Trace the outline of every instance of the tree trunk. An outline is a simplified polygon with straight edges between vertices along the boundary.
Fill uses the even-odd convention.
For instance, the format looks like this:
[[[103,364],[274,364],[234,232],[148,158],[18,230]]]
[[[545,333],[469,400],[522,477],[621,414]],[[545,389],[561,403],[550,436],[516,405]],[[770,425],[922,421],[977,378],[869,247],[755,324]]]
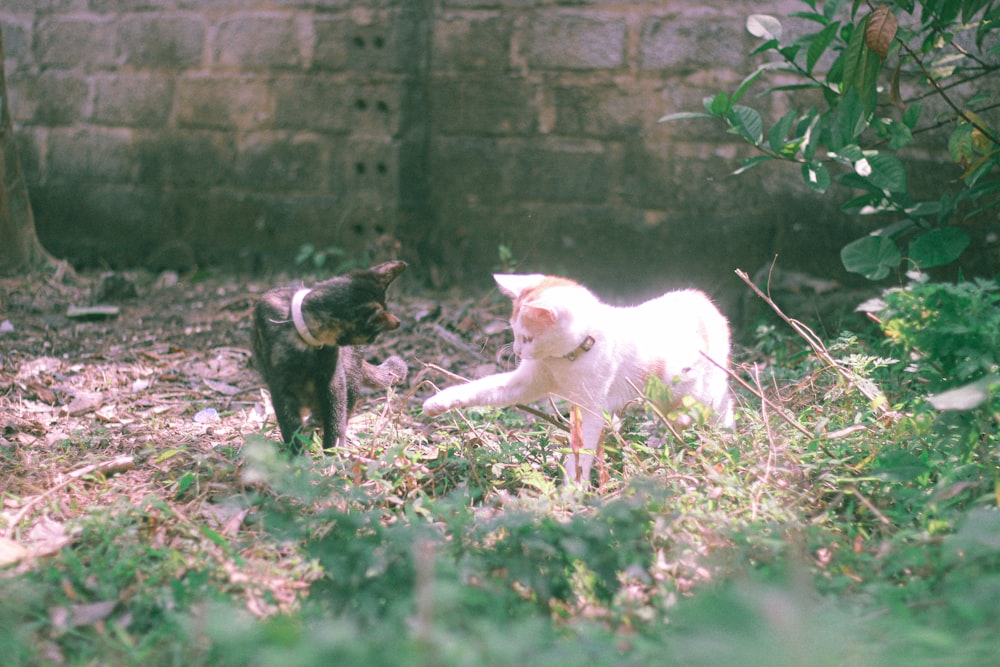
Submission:
[[[0,275],[12,275],[25,272],[44,264],[52,263],[53,259],[42,247],[37,238],[31,206],[26,185],[24,181],[13,136],[4,71],[3,42],[0,33]]]

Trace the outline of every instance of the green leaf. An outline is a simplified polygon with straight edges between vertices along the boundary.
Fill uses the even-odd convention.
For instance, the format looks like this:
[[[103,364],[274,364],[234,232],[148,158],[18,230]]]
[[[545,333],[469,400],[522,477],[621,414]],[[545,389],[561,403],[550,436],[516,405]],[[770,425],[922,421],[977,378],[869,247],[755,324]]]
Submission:
[[[763,119],[760,113],[753,109],[744,105],[735,105],[730,112],[727,118],[734,129],[749,142],[755,145],[759,145],[763,139]]]
[[[873,185],[865,178],[860,176],[852,171],[840,174],[837,178],[838,183],[850,188],[863,189],[876,194],[880,198],[884,197],[884,193],[882,189]]]
[[[856,240],[845,246],[841,251],[841,261],[847,271],[862,275],[871,280],[879,280],[887,276],[891,271],[897,267],[902,258],[899,249],[891,239],[881,236],[874,236],[870,235]]]
[[[842,85],[843,81],[845,54],[842,50],[830,67],[826,74],[825,80],[829,86],[838,86]]]
[[[970,243],[969,235],[953,227],[944,227],[929,231],[913,239],[910,243],[908,249],[908,258],[921,269],[948,264],[957,259]]]
[[[869,212],[868,210],[880,211],[884,201],[882,194],[871,193],[858,196],[842,204],[840,208],[844,212],[850,214],[858,215]]]
[[[867,161],[871,168],[871,172],[866,177],[869,182],[876,186],[893,193],[907,193],[907,180],[905,168],[901,160],[893,155],[882,153],[866,156]]]
[[[802,132],[802,143],[801,148],[803,156],[807,159],[812,160],[820,144],[820,138],[821,132],[817,129],[822,116],[814,109],[810,109],[810,113],[805,117],[808,118],[808,124]]]
[[[840,149],[837,153],[838,156],[844,158],[853,164],[865,158],[865,154],[858,144],[847,144]]]
[[[788,15],[793,18],[799,18],[815,22],[823,25],[827,25],[831,22],[824,16],[814,12],[792,12]]]
[[[181,449],[171,449],[166,451],[159,454],[154,460],[156,463],[160,463],[176,456],[185,452],[187,450]]]
[[[716,117],[711,114],[700,112],[676,112],[678,113],[669,114],[662,117],[657,121],[660,123],[686,119],[703,118],[712,119]]]
[[[205,525],[199,525],[198,528],[200,533],[206,537],[216,545],[227,550],[230,548],[229,542],[219,533]]]
[[[821,193],[826,191],[829,187],[831,183],[831,176],[826,166],[821,162],[813,160],[802,165],[802,173],[803,179],[807,186],[816,191]]]
[[[187,472],[177,480],[177,488],[175,496],[179,498],[183,495],[185,491],[193,485],[197,480],[197,476],[193,473]]]
[[[781,55],[788,61],[790,62],[794,61],[797,56],[800,49],[800,45],[794,44],[796,45],[790,45],[783,47],[778,50]]]
[[[790,110],[776,123],[772,126],[768,133],[768,144],[771,149],[776,152],[782,152],[782,149],[788,144],[787,138],[795,121],[796,110]]]
[[[873,111],[877,96],[877,79],[883,63],[877,54],[866,45],[865,34],[871,16],[866,16],[853,32],[844,55],[844,68],[842,92],[846,94],[850,90],[856,90],[865,115],[869,114]]]
[[[967,187],[973,187],[978,184],[981,179],[989,174],[996,165],[995,158],[996,154],[990,154],[979,159],[961,176]]]
[[[904,147],[913,141],[913,135],[910,127],[903,123],[893,122],[888,125],[889,138],[890,136],[889,147],[892,150],[898,150]]]
[[[868,124],[867,116],[864,105],[856,89],[851,89],[842,96],[835,112],[836,126],[841,144],[853,144],[866,128]]]
[[[726,116],[729,112],[731,108],[731,104],[728,95],[724,92],[719,92],[713,98],[705,98],[703,103],[705,108],[712,114],[716,116]]]
[[[972,22],[976,14],[987,5],[990,4],[991,0],[964,0],[962,8],[962,16],[963,22],[968,23]]]
[[[902,120],[905,125],[912,130],[917,126],[922,109],[922,103],[918,102],[914,102],[903,112]]]
[[[822,30],[816,34],[810,42],[807,50],[806,59],[806,71],[811,74],[815,66],[824,54],[831,43],[836,36],[839,29],[839,21],[828,25]]]
[[[756,48],[751,51],[750,54],[752,56],[772,50],[778,50],[780,53],[780,41],[773,39],[772,40],[768,40],[762,43]]]
[[[776,40],[780,41],[782,34],[782,26],[779,20],[772,16],[764,14],[751,14],[746,21],[746,29],[753,36],[767,40]]]
[[[953,161],[961,165],[967,165],[975,158],[975,151],[973,147],[973,125],[966,123],[959,123],[950,136],[948,146],[950,155]]]
[[[768,68],[767,66],[758,68],[752,73],[746,77],[745,77],[731,97],[730,100],[730,104],[736,104],[742,97],[751,84]]]
[[[761,155],[744,159],[742,162],[740,167],[733,172],[733,175],[738,175],[750,170],[754,167],[767,161],[774,159],[771,155]]]
[[[937,215],[945,208],[941,200],[938,201],[932,201],[918,202],[913,206],[906,209],[907,215],[918,218]]]

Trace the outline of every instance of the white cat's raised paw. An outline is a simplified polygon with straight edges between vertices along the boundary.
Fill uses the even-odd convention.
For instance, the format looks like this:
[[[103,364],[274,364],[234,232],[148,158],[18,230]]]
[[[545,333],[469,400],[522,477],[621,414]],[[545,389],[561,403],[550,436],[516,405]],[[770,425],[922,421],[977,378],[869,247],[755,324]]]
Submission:
[[[453,407],[449,401],[443,400],[441,398],[441,393],[425,400],[422,407],[424,414],[433,417],[437,416],[446,412]]]

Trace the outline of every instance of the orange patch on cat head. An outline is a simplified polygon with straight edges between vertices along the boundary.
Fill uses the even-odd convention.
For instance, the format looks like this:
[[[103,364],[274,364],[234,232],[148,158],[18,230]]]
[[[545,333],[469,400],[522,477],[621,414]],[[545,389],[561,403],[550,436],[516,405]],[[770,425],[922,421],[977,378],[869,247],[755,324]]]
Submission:
[[[524,304],[533,302],[541,296],[547,290],[557,287],[580,287],[579,283],[572,280],[556,276],[542,276],[540,280],[534,284],[521,290],[516,296],[512,297],[513,307],[512,320],[516,320]]]

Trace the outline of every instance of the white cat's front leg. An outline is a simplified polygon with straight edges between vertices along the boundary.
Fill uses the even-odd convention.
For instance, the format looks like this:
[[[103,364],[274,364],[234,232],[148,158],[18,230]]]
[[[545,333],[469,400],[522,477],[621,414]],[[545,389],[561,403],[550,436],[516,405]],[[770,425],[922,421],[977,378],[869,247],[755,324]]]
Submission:
[[[574,485],[584,487],[589,486],[592,466],[598,449],[605,424],[603,416],[589,412],[583,412],[581,422],[582,447],[579,452],[570,451],[566,455],[564,460],[565,480],[567,485]]]
[[[532,380],[531,374],[524,372],[520,367],[513,372],[494,375],[464,384],[447,388],[426,400],[423,405],[423,412],[430,416],[436,416],[454,408],[477,406],[503,407],[518,403],[531,402],[540,398],[544,395]]]
[[[469,388],[473,383],[465,385],[460,385],[444,389],[433,396],[425,400],[422,408],[424,413],[430,416],[437,416],[452,409],[473,405],[470,401],[473,393]]]

